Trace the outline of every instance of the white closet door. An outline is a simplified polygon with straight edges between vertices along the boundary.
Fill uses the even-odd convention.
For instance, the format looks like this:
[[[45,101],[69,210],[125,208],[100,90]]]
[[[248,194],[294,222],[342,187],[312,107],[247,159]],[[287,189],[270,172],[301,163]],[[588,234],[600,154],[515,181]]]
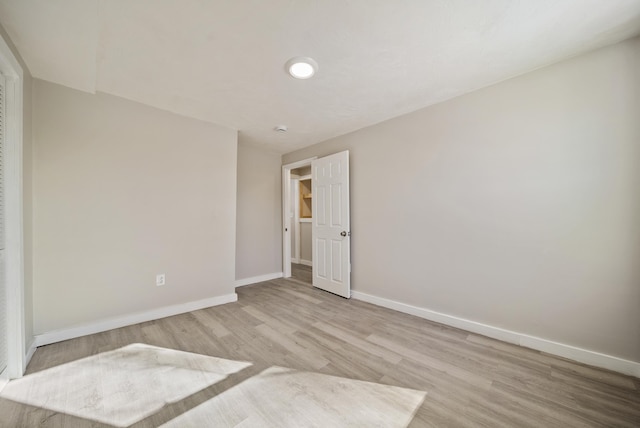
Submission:
[[[5,233],[4,180],[4,140],[6,127],[5,120],[5,89],[4,78],[0,73],[0,375],[6,369],[8,357],[7,334],[7,299],[5,267]]]

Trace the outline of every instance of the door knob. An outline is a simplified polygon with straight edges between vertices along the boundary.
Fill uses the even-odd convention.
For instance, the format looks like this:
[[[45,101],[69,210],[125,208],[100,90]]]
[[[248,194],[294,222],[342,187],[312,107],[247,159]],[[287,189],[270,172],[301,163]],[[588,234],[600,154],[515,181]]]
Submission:
[[[347,236],[347,232],[345,231],[343,231],[339,234],[343,237],[346,237]]]

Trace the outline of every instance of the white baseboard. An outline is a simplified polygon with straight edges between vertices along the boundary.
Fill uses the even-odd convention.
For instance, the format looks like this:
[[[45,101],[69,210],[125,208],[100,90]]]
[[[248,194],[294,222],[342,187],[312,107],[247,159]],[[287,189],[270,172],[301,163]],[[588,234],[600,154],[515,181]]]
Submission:
[[[267,274],[243,279],[236,280],[235,285],[237,287],[253,284],[283,277],[283,272],[277,272],[273,273]]]
[[[352,291],[352,298],[423,318],[429,320],[514,344],[544,352],[593,366],[610,370],[640,378],[640,363],[593,351],[576,347],[529,335],[492,326],[414,306],[388,299],[379,297],[356,291]]]
[[[79,326],[57,330],[41,334],[35,336],[33,347],[38,347],[74,338],[97,333],[131,325],[167,317],[201,309],[233,302],[237,302],[237,293],[229,294],[176,305],[168,306],[144,312],[106,319]]]
[[[298,263],[303,265],[312,267],[312,261],[304,260],[305,259],[300,259]]]

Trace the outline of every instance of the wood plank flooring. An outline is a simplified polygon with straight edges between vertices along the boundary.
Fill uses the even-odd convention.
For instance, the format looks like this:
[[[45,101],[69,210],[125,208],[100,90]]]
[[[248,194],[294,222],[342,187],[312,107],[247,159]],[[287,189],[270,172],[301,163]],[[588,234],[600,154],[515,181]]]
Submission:
[[[293,278],[306,283],[312,284],[312,267],[305,265],[292,263],[292,276]]]
[[[131,343],[143,343],[225,358],[253,362],[252,368],[176,403],[167,405],[159,412],[137,423],[134,427],[153,427],[164,423],[259,372],[274,365],[426,391],[428,395],[409,427],[640,427],[640,380],[611,372],[590,367],[358,301],[344,299],[311,287],[296,279],[280,279],[237,289],[238,302],[92,335],[38,348],[28,368],[29,374],[83,357],[118,348]],[[99,427],[106,426],[91,421],[0,399],[0,427]]]

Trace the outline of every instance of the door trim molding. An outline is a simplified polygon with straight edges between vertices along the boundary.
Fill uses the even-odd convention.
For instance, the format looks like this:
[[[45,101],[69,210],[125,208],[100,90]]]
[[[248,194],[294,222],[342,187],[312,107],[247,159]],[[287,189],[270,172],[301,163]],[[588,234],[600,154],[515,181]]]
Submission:
[[[291,262],[292,258],[291,253],[291,239],[289,235],[291,228],[291,219],[289,215],[289,208],[291,204],[291,170],[310,165],[313,160],[317,159],[317,155],[310,158],[295,162],[283,165],[282,168],[282,225],[283,273],[283,277],[287,278],[291,277]]]
[[[24,287],[23,199],[23,87],[24,77],[23,70],[4,38],[0,36],[0,70],[5,78],[7,128],[6,126],[4,159],[5,193],[6,284],[7,290],[7,327],[8,363],[4,376],[15,378],[21,377],[26,369],[25,348]]]

